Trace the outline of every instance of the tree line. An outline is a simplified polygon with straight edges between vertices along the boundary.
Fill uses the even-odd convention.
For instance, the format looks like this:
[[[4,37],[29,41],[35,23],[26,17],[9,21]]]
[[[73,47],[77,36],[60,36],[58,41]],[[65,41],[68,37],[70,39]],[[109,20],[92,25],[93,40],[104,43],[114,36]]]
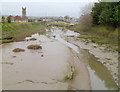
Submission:
[[[93,24],[98,25],[100,24],[105,25],[110,25],[114,27],[115,27],[115,28],[120,26],[120,1],[118,2],[103,2],[95,3],[94,8],[93,6],[91,14],[93,19]]]
[[[2,23],[9,22],[7,23],[11,23],[11,19],[9,15],[7,18],[7,20],[3,15],[2,17]]]

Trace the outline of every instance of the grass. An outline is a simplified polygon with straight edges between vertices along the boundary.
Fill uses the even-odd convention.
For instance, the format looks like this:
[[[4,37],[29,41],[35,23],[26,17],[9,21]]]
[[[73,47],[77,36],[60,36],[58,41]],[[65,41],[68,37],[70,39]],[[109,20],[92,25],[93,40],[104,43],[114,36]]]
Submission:
[[[6,43],[13,42],[13,40],[9,40],[5,39],[6,40],[0,40],[0,45],[2,43]]]
[[[109,26],[99,25],[93,26],[87,30],[79,27],[81,26],[78,24],[76,24],[76,25],[70,28],[71,27],[67,27],[68,29],[73,30],[77,32],[78,32],[84,36],[79,37],[82,39],[91,39],[92,42],[97,43],[101,45],[106,44],[107,48],[107,49],[115,51],[120,51],[120,48],[118,48],[118,31],[120,31],[120,28],[118,28],[114,29],[113,27]]]
[[[68,75],[66,77],[65,75],[65,80],[72,80],[74,78],[72,76]]]
[[[49,28],[46,24],[33,22],[15,22],[11,23],[5,23],[1,24],[2,26],[2,31],[1,29],[3,38],[6,37],[13,37],[13,41],[18,41],[22,40],[27,36],[29,36],[34,33],[45,34],[45,30],[43,29],[48,28]],[[9,40],[3,40],[3,44],[5,41],[5,43],[11,41]]]
[[[68,23],[62,22],[48,22],[49,25],[62,27],[68,26]]]

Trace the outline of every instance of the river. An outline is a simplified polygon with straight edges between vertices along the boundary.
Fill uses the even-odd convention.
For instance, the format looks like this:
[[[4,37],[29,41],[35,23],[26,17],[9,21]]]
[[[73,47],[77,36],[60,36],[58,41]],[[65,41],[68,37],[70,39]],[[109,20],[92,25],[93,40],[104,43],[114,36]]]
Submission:
[[[0,51],[2,51],[2,58],[1,62],[2,66],[2,86],[4,90],[56,90],[91,90],[89,89],[96,90],[115,90],[118,88],[111,75],[107,68],[100,62],[99,63],[98,59],[88,52],[88,50],[85,50],[77,46],[66,41],[67,36],[75,37],[79,36],[79,34],[72,31],[56,27],[54,27],[50,30],[46,30],[49,32],[45,35],[34,34],[30,37],[26,37],[26,39],[34,38],[38,39],[34,41],[25,41],[9,43],[4,44],[0,46]],[[33,44],[38,44],[42,46],[42,50],[31,50],[27,49],[27,46]],[[25,52],[16,53],[12,52],[13,48],[19,48],[17,47],[25,49]],[[68,76],[72,77],[70,80]],[[2,63],[5,62],[7,63]]]

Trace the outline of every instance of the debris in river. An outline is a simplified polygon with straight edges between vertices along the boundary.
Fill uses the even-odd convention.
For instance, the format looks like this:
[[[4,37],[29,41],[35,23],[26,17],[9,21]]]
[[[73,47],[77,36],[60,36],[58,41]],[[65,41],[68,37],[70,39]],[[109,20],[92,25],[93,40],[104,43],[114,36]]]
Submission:
[[[2,64],[8,64],[13,65],[13,63],[9,62],[2,62]]]
[[[113,60],[110,58],[105,58],[105,59],[109,60]]]
[[[24,52],[25,50],[20,48],[16,48],[12,51],[15,52]]]
[[[32,39],[28,39],[33,41],[38,39],[35,38],[30,38]]]
[[[65,80],[72,80],[73,79],[74,71],[75,71],[73,66],[71,66],[71,70],[70,74],[69,74],[65,76]]]
[[[16,56],[13,56],[14,59]]]
[[[55,38],[55,34],[53,37]]]
[[[29,49],[34,49],[34,50],[38,49],[42,49],[42,46],[38,45],[30,45],[26,47]]]
[[[95,48],[97,48],[97,44],[95,44],[91,45]]]

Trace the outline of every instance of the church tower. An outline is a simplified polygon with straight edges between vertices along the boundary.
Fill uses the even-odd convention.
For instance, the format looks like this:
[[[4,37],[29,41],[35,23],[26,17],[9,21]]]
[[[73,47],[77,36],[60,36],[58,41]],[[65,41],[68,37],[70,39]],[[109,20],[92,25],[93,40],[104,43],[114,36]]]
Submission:
[[[26,6],[24,9],[22,6],[22,18],[26,17]]]
[[[24,9],[22,6],[22,21],[24,22],[28,22],[28,17],[26,15],[26,6]]]

